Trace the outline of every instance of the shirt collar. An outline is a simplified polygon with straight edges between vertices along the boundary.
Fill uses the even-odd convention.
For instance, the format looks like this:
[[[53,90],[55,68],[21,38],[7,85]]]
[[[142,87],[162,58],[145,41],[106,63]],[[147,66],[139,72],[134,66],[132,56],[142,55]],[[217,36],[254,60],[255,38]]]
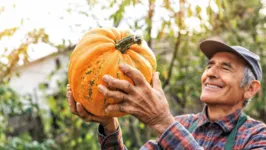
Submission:
[[[238,119],[241,114],[242,110],[240,109],[239,109],[234,112],[228,115],[217,121],[214,122],[219,125],[223,130],[225,132],[229,132],[234,128],[237,123]],[[208,123],[212,122],[208,119],[207,109],[207,105],[205,105],[201,114],[201,116],[198,126],[201,126],[207,123]]]

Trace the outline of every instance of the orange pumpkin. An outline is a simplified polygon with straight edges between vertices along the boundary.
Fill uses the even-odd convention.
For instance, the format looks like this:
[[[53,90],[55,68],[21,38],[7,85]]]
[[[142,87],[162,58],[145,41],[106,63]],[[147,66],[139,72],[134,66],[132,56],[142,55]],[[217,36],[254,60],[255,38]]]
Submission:
[[[124,75],[122,71],[119,68],[119,64],[128,64],[138,69],[144,76],[147,81],[151,84],[152,75],[156,70],[156,60],[153,52],[152,51],[141,37],[133,34],[126,30],[120,30],[116,28],[94,28],[86,33],[77,45],[71,55],[68,71],[68,78],[73,95],[76,101],[81,103],[88,112],[98,116],[110,116],[117,117],[125,115],[124,113],[114,113],[106,114],[104,110],[108,104],[113,104],[114,100],[110,98],[105,98],[98,90],[98,85],[100,84],[107,85],[102,80],[103,75],[108,74],[116,78],[129,81],[132,84],[134,84],[131,79]]]

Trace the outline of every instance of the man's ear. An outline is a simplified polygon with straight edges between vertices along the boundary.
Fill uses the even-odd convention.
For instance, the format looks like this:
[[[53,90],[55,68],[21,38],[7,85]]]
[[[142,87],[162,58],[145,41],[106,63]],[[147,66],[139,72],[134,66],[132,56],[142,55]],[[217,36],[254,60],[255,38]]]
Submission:
[[[261,86],[259,81],[255,80],[254,80],[250,83],[252,84],[247,85],[245,88],[244,98],[247,99],[252,97],[260,90]]]

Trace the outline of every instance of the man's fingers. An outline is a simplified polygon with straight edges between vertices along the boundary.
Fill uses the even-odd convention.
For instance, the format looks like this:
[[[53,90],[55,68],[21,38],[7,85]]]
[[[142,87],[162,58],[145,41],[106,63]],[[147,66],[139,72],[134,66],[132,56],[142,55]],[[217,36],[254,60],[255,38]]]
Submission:
[[[77,105],[77,110],[79,118],[80,116],[84,121],[89,122],[94,122],[101,123],[105,121],[105,118],[103,117],[99,117],[92,114],[86,111],[83,106],[79,103],[75,104]]]
[[[78,111],[78,116],[85,120],[86,121],[93,121],[91,119],[91,115],[86,111],[82,105],[78,102],[77,104],[76,102],[77,113]]]
[[[69,83],[68,85],[67,83],[66,94],[67,99],[69,97],[68,92],[69,91],[71,91]]]
[[[94,115],[86,111],[83,106],[79,103],[76,104],[77,108],[78,116],[82,118],[84,121],[89,122],[98,122]]]
[[[132,80],[135,84],[136,85],[142,85],[146,84],[146,82],[145,78],[140,71],[135,68],[132,67],[126,64],[123,64],[119,66],[121,70],[122,70],[124,74],[128,76],[128,77],[132,79]]]
[[[122,106],[119,104],[111,104],[113,105],[108,105],[108,107],[104,110],[108,113],[113,112],[124,112],[124,110],[123,106]]]
[[[114,99],[116,103],[121,103],[127,101],[127,102],[130,101],[129,96],[126,94],[122,92],[118,91],[112,91],[108,89],[104,86],[103,85],[99,85],[98,88],[101,93],[106,97],[108,98],[112,98]]]
[[[83,119],[84,121],[89,122],[95,122],[103,124],[105,123],[107,118],[105,117],[100,117],[96,116],[85,110],[85,109],[78,101],[77,104],[72,94],[69,84],[67,86],[67,90],[66,94],[69,107],[72,113]]]
[[[159,78],[159,72],[155,72],[153,75],[152,82],[152,87],[156,90],[162,92],[163,91],[161,86],[161,82]]]
[[[111,104],[106,107],[105,112],[109,113],[114,112],[122,112],[133,115],[135,114],[134,108],[127,103],[121,103],[119,104]]]
[[[103,78],[103,80],[107,83],[109,87],[123,90],[124,92],[132,94],[136,92],[135,91],[134,88],[132,84],[125,80],[120,80],[113,77],[109,75],[104,75]]]
[[[67,91],[67,96],[68,104],[72,113],[75,114],[77,114],[76,105],[76,103],[73,96],[71,91]]]

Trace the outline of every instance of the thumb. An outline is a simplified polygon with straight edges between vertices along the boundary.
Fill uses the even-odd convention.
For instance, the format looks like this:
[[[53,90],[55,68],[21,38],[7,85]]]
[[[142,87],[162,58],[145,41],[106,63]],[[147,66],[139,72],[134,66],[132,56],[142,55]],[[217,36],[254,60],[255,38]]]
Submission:
[[[161,82],[159,78],[159,72],[154,72],[156,73],[153,73],[152,83],[152,87],[156,90],[160,90],[161,91],[162,90],[161,86]]]

